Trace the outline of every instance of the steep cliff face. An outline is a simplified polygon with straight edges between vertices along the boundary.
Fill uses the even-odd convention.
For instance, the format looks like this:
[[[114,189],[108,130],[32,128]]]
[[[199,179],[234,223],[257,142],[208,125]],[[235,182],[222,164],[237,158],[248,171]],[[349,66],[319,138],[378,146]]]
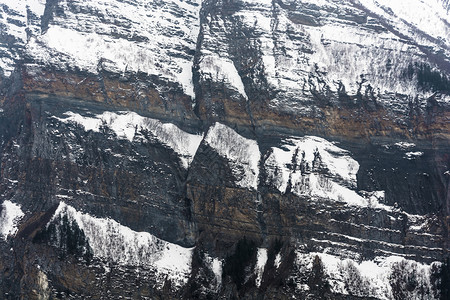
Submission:
[[[449,255],[450,175],[450,34],[448,1],[323,0],[141,1],[0,0],[0,139],[1,166],[0,247],[0,291],[5,299],[178,299],[182,298],[307,299],[445,299],[447,291],[441,279],[449,274],[448,265],[439,263]]]

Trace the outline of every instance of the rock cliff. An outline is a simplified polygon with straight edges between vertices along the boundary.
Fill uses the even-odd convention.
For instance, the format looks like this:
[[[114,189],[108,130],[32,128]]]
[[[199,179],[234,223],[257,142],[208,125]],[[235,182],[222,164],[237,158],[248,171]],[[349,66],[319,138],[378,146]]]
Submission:
[[[445,280],[449,276],[450,222],[450,9],[448,0],[319,0],[178,0],[162,1],[0,0],[0,202],[0,293],[4,299],[426,299],[446,299],[449,293]]]

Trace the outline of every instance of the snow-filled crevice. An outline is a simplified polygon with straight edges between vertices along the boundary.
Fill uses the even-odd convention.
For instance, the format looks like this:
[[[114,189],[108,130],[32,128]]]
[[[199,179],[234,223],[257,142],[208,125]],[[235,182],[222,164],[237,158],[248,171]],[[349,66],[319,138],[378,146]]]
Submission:
[[[159,286],[162,287],[166,280],[170,280],[174,286],[178,288],[186,284],[191,272],[191,265],[193,248],[186,248],[162,240],[147,232],[137,232],[111,219],[98,218],[78,211],[74,208],[61,201],[54,215],[48,224],[62,224],[63,217],[67,217],[69,221],[75,222],[85,235],[94,257],[106,262],[126,266],[138,266],[148,268],[155,272],[155,277]]]

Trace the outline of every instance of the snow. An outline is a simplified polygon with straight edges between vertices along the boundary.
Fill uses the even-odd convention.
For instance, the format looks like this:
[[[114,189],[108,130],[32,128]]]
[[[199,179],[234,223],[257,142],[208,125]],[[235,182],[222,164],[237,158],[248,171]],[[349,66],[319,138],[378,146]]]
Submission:
[[[217,122],[212,126],[210,127],[205,138],[205,142],[217,152],[221,156],[228,159],[234,175],[237,179],[236,184],[241,187],[250,189],[257,190],[258,186],[259,167],[260,153],[258,143],[254,140],[248,139],[240,135],[235,131],[229,127]]]
[[[14,236],[17,231],[18,222],[21,220],[24,215],[19,205],[12,202],[6,199],[2,204],[2,210],[0,216],[0,234],[3,238],[6,241],[9,236]]]
[[[215,285],[218,291],[222,283],[223,262],[223,261],[216,257],[212,257],[207,254],[205,254],[205,260],[209,267],[213,272],[215,276]]]
[[[22,47],[27,40],[27,30],[29,33],[36,34],[40,32],[40,21],[39,17],[43,14],[45,6],[45,0],[0,0],[0,23],[2,26],[2,34],[9,35],[15,39],[13,48],[8,43],[9,38],[0,41],[0,51],[2,54],[0,58],[0,70],[5,77],[9,77],[14,69],[16,60],[20,59],[19,53],[14,47]],[[38,17],[33,19],[31,15]]]
[[[405,153],[406,157],[408,160],[412,160],[419,157],[423,155],[425,153],[418,151],[414,152],[409,152]]]
[[[133,141],[137,133],[145,129],[152,134],[157,141],[173,149],[176,153],[180,155],[180,159],[184,167],[188,168],[203,138],[201,134],[190,134],[180,129],[172,123],[162,123],[161,121],[141,116],[134,112],[125,111],[119,112],[106,112],[92,116],[84,116],[69,111],[64,114],[66,118],[54,117],[63,123],[75,123],[81,125],[87,131],[100,132],[101,128],[105,126],[110,129],[116,134],[118,138]]]
[[[362,191],[355,191],[357,185],[356,177],[359,167],[359,163],[351,157],[349,152],[322,138],[313,136],[287,138],[281,141],[281,145],[277,147],[272,147],[265,162],[265,168],[267,175],[266,182],[274,187],[282,193],[286,193],[288,186],[293,193],[299,196],[306,196],[312,199],[326,199],[343,202],[349,205],[377,208],[391,210],[391,208],[380,203],[384,198],[384,191],[374,191],[370,192]]]
[[[347,1],[316,0],[290,1],[287,5],[297,9],[287,8],[275,2],[250,0],[233,15],[250,33],[249,42],[261,51],[262,67],[271,89],[277,92],[269,104],[272,108],[283,111],[295,112],[300,115],[314,115],[314,93],[336,93],[341,86],[350,95],[355,95],[361,86],[361,94],[370,86],[379,103],[403,112],[407,110],[408,100],[412,100],[417,94],[423,103],[432,93],[418,89],[416,80],[404,80],[404,73],[410,64],[424,62],[423,53],[416,44],[401,38],[387,30],[375,30],[371,24],[384,28],[378,20],[368,17],[367,21],[362,21],[367,14]],[[398,11],[399,16],[389,16],[388,22],[399,23],[401,18],[415,18],[414,22],[426,24],[428,20],[438,15],[428,26],[435,23],[434,32],[448,42],[448,27],[443,20],[449,20],[448,15],[435,0],[419,5],[425,12],[418,10],[405,8],[415,6],[406,0],[402,0],[402,9]],[[205,28],[205,47],[210,51],[207,55],[211,56],[218,52],[221,57],[227,46],[226,36],[221,35],[222,31],[227,32],[228,25],[225,17],[224,20],[211,18],[211,22]],[[399,32],[415,38],[411,39],[425,45],[446,51],[449,48],[415,34],[413,25],[404,23]],[[297,13],[309,15],[309,10],[315,10],[310,16],[318,22],[315,27],[294,22],[292,16]],[[406,95],[393,104],[391,95],[397,94]],[[210,45],[224,45],[224,49],[214,50]],[[253,78],[255,86],[261,83],[258,78]],[[357,16],[361,18],[361,24],[352,19]],[[396,6],[392,1],[382,0],[392,6]],[[370,2],[376,2],[376,0],[365,0],[361,3]],[[444,96],[444,101],[448,101],[448,97]],[[412,15],[403,16],[408,13]]]
[[[263,5],[271,8],[273,0],[243,0],[242,2],[246,4],[255,5]]]
[[[3,72],[3,74],[5,77],[9,77],[14,69],[14,60],[10,58],[6,57],[1,57],[0,60],[0,68]]]
[[[327,81],[334,89],[338,89],[338,83],[343,83],[348,94],[356,94],[358,89],[358,82],[361,82],[361,74],[375,88],[377,93],[384,93],[392,91],[407,95],[414,95],[419,93],[414,84],[392,80],[400,75],[402,71],[406,69],[411,61],[403,55],[405,51],[418,52],[410,46],[406,45],[391,33],[373,33],[358,27],[349,26],[338,23],[333,23],[318,27],[310,27],[306,29],[311,39],[312,46],[315,51],[311,56],[311,71],[318,66],[320,72],[325,72]],[[385,67],[389,60],[393,66],[388,72]],[[372,45],[378,45],[375,49]]]
[[[420,215],[416,215],[410,214],[403,212],[407,217],[409,230],[415,231],[416,235],[418,232],[422,232],[419,234],[424,234],[428,235],[430,234],[423,232],[426,231],[430,227],[429,220],[426,216]]]
[[[380,256],[376,257],[372,260],[367,260],[357,261],[351,258],[345,258],[329,254],[313,252],[307,254],[296,251],[297,257],[296,264],[300,267],[312,268],[312,262],[315,256],[319,256],[323,264],[332,292],[336,293],[357,295],[364,298],[371,297],[379,299],[393,299],[391,281],[398,275],[394,273],[397,268],[402,271],[406,277],[409,274],[415,274],[415,280],[424,287],[425,295],[425,299],[434,299],[434,295],[431,290],[430,276],[431,272],[431,265],[423,264],[397,256]],[[409,292],[410,299],[423,299],[418,288]]]
[[[268,258],[268,252],[266,248],[258,248],[257,251],[257,259],[255,267],[256,280],[255,282],[257,287],[260,287],[265,266],[267,262]]]
[[[217,281],[219,286],[221,284],[222,274],[223,262],[217,258],[214,258],[212,262],[212,269],[215,275]]]
[[[278,269],[281,263],[282,257],[280,253],[278,253],[275,258],[274,263],[275,268]]]
[[[143,72],[150,75],[154,75],[172,82],[179,83],[185,94],[194,97],[194,91],[192,77],[193,56],[192,52],[196,47],[199,25],[200,0],[190,1],[179,1],[171,0],[162,2],[158,1],[135,0],[131,1],[92,1],[70,0],[70,6],[68,0],[58,2],[60,9],[64,10],[64,14],[55,16],[47,31],[41,36],[36,35],[31,38],[27,46],[27,52],[38,61],[53,65],[63,69],[70,67],[76,67],[96,74],[99,67],[120,74],[127,72]],[[79,11],[85,12],[80,15]]]
[[[429,0],[425,1],[421,0],[398,0],[394,1],[384,0],[360,0],[359,2],[368,8],[380,15],[392,20],[398,28],[404,28],[408,25],[416,28],[437,39],[443,39],[448,48],[450,45],[450,27],[447,25],[450,18],[448,10],[443,9],[441,1],[437,0]]]
[[[69,220],[76,222],[79,227],[84,233],[93,252],[94,257],[124,266],[140,266],[154,269],[159,286],[162,287],[167,278],[178,288],[185,285],[190,275],[193,248],[185,248],[162,240],[146,232],[137,232],[111,219],[104,219],[95,217],[88,214],[79,212],[74,208],[61,201],[54,215],[48,224],[61,222],[63,216],[67,216]]]
[[[393,144],[397,147],[403,150],[406,150],[412,148],[416,146],[414,143],[404,142],[396,142],[398,143]]]
[[[202,40],[200,52],[199,70],[200,74],[200,81],[212,81],[221,84],[225,83],[227,88],[235,91],[246,100],[248,99],[242,79],[234,63],[235,59],[230,53],[232,53],[228,43],[230,29],[233,25],[230,19],[224,18],[220,18],[208,16],[202,24]]]
[[[206,55],[204,54],[200,63],[200,70],[202,75],[204,79],[209,79],[215,82],[224,82],[241,94],[244,98],[248,100],[242,80],[232,60],[226,57],[220,57],[219,55],[212,53],[207,53]]]

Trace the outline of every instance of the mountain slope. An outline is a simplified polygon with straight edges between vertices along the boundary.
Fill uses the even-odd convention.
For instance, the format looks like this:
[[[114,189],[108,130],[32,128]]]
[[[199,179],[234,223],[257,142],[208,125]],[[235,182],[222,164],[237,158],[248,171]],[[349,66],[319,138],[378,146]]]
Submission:
[[[449,255],[450,171],[450,50],[449,1],[319,0],[122,1],[0,0],[0,78],[1,104],[0,119],[1,159],[0,254],[1,290],[5,299],[120,299],[240,298],[383,299],[438,299],[445,294],[439,281],[448,271],[441,261]]]

